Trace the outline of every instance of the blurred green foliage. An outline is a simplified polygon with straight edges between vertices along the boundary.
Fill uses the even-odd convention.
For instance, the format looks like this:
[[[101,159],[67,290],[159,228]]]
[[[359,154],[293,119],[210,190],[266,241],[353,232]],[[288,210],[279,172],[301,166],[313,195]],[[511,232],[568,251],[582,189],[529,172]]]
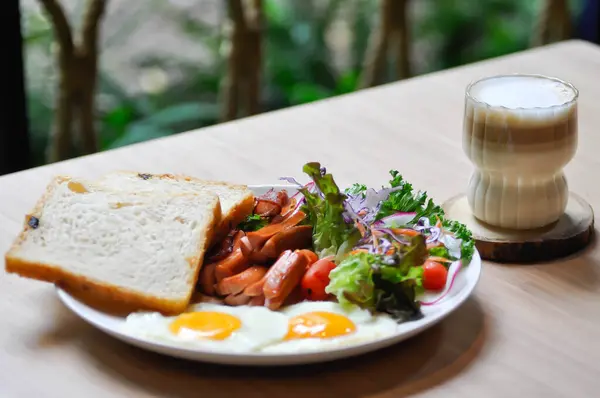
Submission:
[[[355,91],[369,37],[377,21],[377,2],[372,0],[323,0],[319,1],[265,0],[265,51],[262,101],[264,112]],[[98,87],[98,124],[101,148],[110,149],[217,123],[219,112],[219,88],[225,69],[222,49],[226,43],[221,32],[205,25],[184,12],[173,12],[164,18],[172,18],[179,28],[179,33],[205,47],[214,61],[205,67],[190,61],[153,56],[138,60],[139,70],[165,70],[176,65],[180,78],[155,92],[131,94],[106,72],[100,71]],[[412,54],[413,72],[419,74],[452,67],[525,49],[529,46],[539,1],[507,0],[415,0],[411,14]],[[41,164],[53,117],[52,79],[46,79],[43,85],[28,86],[28,106],[36,163]],[[33,49],[51,56],[53,49],[52,33],[47,21],[37,13],[25,13],[25,31],[26,51]],[[345,49],[333,48],[330,37],[332,26],[339,30],[340,20],[349,39]],[[579,11],[581,1],[572,1],[575,16]],[[50,73],[54,66],[50,64],[47,72],[38,68],[33,73]],[[120,35],[131,33],[132,28],[128,26]]]

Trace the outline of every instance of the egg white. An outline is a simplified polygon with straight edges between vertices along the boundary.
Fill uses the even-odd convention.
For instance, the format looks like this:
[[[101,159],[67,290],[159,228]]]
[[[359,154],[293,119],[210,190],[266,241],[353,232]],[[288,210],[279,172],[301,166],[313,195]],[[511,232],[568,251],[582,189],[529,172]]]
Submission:
[[[228,337],[222,340],[203,339],[181,333],[175,336],[169,329],[169,324],[177,317],[167,317],[157,313],[142,312],[130,314],[126,319],[124,329],[128,334],[192,349],[200,349],[228,353],[242,353],[261,352],[271,354],[284,354],[303,353],[335,349],[385,338],[397,332],[398,324],[388,314],[373,314],[356,306],[342,306],[338,303],[326,301],[315,302],[307,301],[282,308],[278,311],[272,311],[264,307],[243,306],[233,307],[218,304],[202,303],[190,306],[186,312],[203,311],[211,311],[224,313],[237,317],[243,325]],[[310,338],[285,340],[291,317],[315,311],[331,312],[345,316],[355,324],[356,330],[350,334],[328,338]]]
[[[186,312],[203,311],[211,311],[225,313],[236,317],[240,320],[242,325],[228,337],[222,340],[203,339],[181,333],[175,336],[169,329],[169,324],[177,317],[166,317],[158,313],[140,312],[131,314],[125,319],[124,329],[127,333],[144,338],[151,339],[189,348],[196,348],[229,353],[240,353],[257,351],[265,346],[282,340],[288,331],[288,318],[282,313],[272,311],[264,307],[241,306],[233,307],[208,303],[201,303],[190,306]]]
[[[310,338],[285,340],[265,346],[261,351],[267,353],[302,353],[320,351],[339,348],[371,341],[387,337],[397,332],[398,324],[387,314],[373,314],[356,306],[342,306],[338,303],[325,301],[317,302],[306,301],[284,308],[280,311],[289,319],[295,316],[310,312],[321,311],[336,313],[345,316],[355,324],[356,330],[352,333],[336,337],[326,338]]]

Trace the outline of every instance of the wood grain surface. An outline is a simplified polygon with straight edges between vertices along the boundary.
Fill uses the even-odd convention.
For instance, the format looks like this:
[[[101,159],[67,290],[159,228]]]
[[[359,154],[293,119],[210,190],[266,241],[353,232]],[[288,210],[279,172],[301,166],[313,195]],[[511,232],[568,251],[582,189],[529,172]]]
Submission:
[[[509,230],[491,226],[477,219],[473,214],[466,194],[459,194],[445,201],[442,206],[448,218],[459,221],[467,226],[471,231],[481,258],[489,261],[505,263],[510,262],[523,264],[554,260],[573,254],[585,248],[594,239],[594,213],[591,205],[578,195],[571,191],[565,212],[558,221],[541,228],[529,230]]]
[[[317,366],[270,369],[225,368],[170,359],[127,346],[99,332],[75,317],[59,303],[52,286],[4,274],[0,275],[0,397],[267,397],[398,397],[412,395],[423,397],[596,397],[600,384],[600,251],[594,242],[583,252],[554,263],[520,266],[485,263],[480,283],[471,299],[438,326],[393,348],[351,360]],[[342,185],[359,182],[375,185],[385,182],[389,168],[397,169],[418,188],[426,189],[440,202],[464,190],[472,169],[461,148],[464,87],[472,80],[491,74],[520,72],[553,75],[571,82],[580,89],[580,135],[578,152],[566,170],[571,188],[597,209],[600,204],[600,186],[597,182],[600,114],[597,103],[600,96],[600,49],[588,43],[572,41],[306,105],[7,176],[0,178],[0,252],[5,251],[19,230],[24,216],[44,189],[51,176],[59,173],[89,177],[117,169],[132,169],[145,172],[176,172],[243,183],[273,183],[282,175],[299,175],[305,161],[318,160],[325,164]]]

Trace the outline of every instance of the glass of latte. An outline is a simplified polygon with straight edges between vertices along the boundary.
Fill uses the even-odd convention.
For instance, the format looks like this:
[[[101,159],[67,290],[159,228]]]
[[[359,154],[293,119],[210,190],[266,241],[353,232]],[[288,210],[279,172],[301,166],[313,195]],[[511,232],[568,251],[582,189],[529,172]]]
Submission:
[[[488,77],[470,84],[466,89],[463,141],[463,149],[475,167],[468,186],[467,197],[474,216],[481,221],[495,227],[520,230],[544,227],[557,221],[565,211],[569,194],[563,169],[576,153],[578,131],[577,112],[578,90],[572,85],[559,79],[538,75],[527,75],[517,74]]]

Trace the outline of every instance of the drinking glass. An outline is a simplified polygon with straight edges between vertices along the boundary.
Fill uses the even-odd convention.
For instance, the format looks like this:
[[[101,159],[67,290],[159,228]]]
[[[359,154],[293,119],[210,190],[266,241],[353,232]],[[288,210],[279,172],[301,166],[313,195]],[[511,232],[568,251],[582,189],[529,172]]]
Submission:
[[[475,168],[468,185],[467,198],[474,216],[481,221],[495,227],[520,230],[544,227],[557,221],[565,211],[569,195],[567,182],[563,170],[576,153],[578,134],[577,110],[578,90],[571,84],[556,78],[539,75],[514,74],[487,77],[470,84],[466,89],[463,132],[463,149]]]

